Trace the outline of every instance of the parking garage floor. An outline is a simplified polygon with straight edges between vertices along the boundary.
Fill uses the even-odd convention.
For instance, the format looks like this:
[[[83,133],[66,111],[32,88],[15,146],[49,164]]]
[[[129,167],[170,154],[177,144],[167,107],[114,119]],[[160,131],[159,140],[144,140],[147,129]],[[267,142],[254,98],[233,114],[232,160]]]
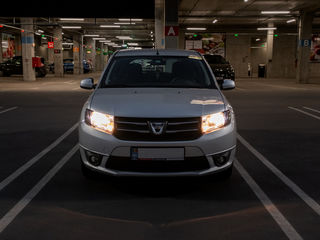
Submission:
[[[237,89],[224,92],[234,109],[237,117],[238,133],[237,161],[233,175],[227,183],[210,178],[196,179],[192,178],[118,179],[103,178],[96,180],[86,180],[81,174],[79,156],[77,149],[77,124],[81,108],[91,92],[79,88],[81,78],[92,76],[97,80],[100,73],[78,76],[66,75],[62,80],[49,76],[34,82],[23,82],[19,76],[8,78],[0,78],[0,151],[1,157],[0,180],[0,239],[51,239],[217,239],[320,239],[320,163],[319,159],[320,151],[320,85],[298,85],[291,79],[237,79]]]

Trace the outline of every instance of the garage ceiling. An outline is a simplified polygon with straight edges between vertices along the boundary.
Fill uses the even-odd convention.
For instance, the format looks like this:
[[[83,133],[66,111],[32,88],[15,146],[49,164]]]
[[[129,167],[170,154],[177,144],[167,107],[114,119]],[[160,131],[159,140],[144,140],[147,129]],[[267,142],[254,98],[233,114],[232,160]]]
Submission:
[[[218,29],[233,30],[241,30],[256,29],[256,27],[266,25],[271,22],[283,28],[296,30],[296,23],[287,24],[287,20],[294,18],[298,18],[300,10],[314,11],[317,17],[313,20],[315,25],[320,24],[320,0],[250,0],[246,1],[242,0],[180,0],[179,9],[179,22],[182,27],[196,26],[206,27],[210,32],[210,30],[214,31]],[[281,15],[277,14],[271,15],[265,15],[261,14],[261,11],[290,11],[289,14]],[[214,19],[218,20],[215,24],[211,23]]]
[[[5,17],[0,17],[0,24],[7,24],[13,26],[20,27],[19,18],[5,16],[7,14],[13,14],[17,16],[25,16],[27,15],[35,17],[35,28],[44,30],[46,34],[50,35],[54,26],[58,25],[63,26],[81,26],[81,29],[64,29],[65,37],[71,39],[73,34],[97,34],[120,45],[124,41],[119,39],[115,36],[129,36],[133,39],[125,42],[138,42],[141,47],[152,47],[154,39],[153,35],[154,23],[154,1],[150,0],[146,1],[142,1],[126,1],[109,3],[105,3],[98,5],[91,5],[86,3],[75,5],[76,3],[71,1],[64,4],[61,0],[54,5],[43,8],[42,12],[35,11],[33,7],[30,11],[30,6],[25,6],[27,10],[22,12],[11,11],[3,11],[0,15]],[[179,22],[181,30],[185,30],[189,27],[205,27],[207,32],[231,32],[257,33],[257,27],[267,26],[269,22],[275,23],[278,32],[289,33],[297,33],[297,22],[300,10],[314,11],[314,31],[320,32],[320,0],[219,0],[179,0]],[[142,21],[131,21],[132,24],[122,25],[118,28],[102,28],[101,25],[114,25],[119,22],[119,18],[142,18]],[[282,15],[263,15],[260,11],[272,11],[275,10],[290,11],[290,13]],[[83,17],[83,21],[60,20],[60,17]],[[0,31],[18,33],[19,29],[0,28]],[[61,15],[58,17],[38,17],[40,16]],[[297,21],[290,23],[286,21],[294,18]],[[61,6],[60,11],[56,11],[57,6]],[[217,22],[213,23],[216,18]]]

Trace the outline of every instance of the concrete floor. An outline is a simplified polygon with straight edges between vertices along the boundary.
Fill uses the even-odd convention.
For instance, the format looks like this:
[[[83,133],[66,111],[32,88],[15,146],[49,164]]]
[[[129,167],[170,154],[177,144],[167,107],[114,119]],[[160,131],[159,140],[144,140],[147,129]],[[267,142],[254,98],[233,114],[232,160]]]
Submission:
[[[320,160],[320,85],[298,85],[291,80],[237,79],[237,89],[224,92],[234,109],[237,117],[238,133],[237,166],[229,182],[216,182],[211,179],[112,179],[86,180],[81,175],[78,152],[69,151],[77,144],[76,124],[79,118],[80,109],[91,92],[79,88],[80,80],[91,75],[75,76],[69,75],[62,79],[50,77],[30,83],[23,83],[20,77],[0,78],[0,152],[1,156],[0,181],[0,239],[176,239],[300,239],[320,239],[319,227],[320,223]],[[98,80],[99,73],[92,75]]]

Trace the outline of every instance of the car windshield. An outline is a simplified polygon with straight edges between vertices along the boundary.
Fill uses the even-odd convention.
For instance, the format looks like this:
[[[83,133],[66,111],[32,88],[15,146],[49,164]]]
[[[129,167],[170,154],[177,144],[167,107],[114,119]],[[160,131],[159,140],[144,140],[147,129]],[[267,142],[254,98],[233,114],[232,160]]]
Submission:
[[[206,55],[204,56],[206,60],[209,64],[226,64],[228,63],[222,56],[218,55]]]
[[[134,57],[115,57],[105,73],[102,80],[100,87],[169,87],[176,88],[180,87],[185,88],[216,88],[216,87],[208,72],[208,70],[201,58],[175,57],[149,57],[138,56]]]

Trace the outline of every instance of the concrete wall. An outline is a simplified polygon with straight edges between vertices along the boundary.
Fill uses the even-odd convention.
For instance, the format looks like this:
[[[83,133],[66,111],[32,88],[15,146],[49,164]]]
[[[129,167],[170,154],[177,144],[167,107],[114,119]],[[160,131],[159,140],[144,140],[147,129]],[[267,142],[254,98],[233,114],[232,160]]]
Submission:
[[[250,48],[250,59],[251,71],[252,77],[258,77],[258,68],[259,64],[265,64],[266,62],[266,58],[267,48],[265,47],[260,47],[258,48]]]
[[[297,47],[297,36],[279,36],[281,37],[274,38],[273,53],[273,59],[271,64],[272,70],[270,72],[268,77],[273,78],[295,78],[296,74],[296,70],[295,63]]]
[[[232,35],[227,35],[226,40],[226,56],[227,60],[231,63],[234,69],[235,69],[236,77],[247,77],[248,75],[248,64],[250,56],[250,49],[251,37],[249,36],[244,35],[244,36],[235,37]]]

